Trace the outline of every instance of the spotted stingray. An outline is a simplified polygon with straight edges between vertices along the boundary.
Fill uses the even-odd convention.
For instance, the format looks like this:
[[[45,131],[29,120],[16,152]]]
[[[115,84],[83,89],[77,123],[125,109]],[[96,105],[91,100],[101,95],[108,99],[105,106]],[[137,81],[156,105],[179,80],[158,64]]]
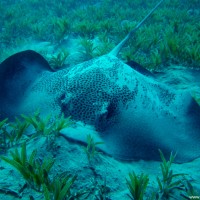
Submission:
[[[138,66],[132,68],[117,58],[118,53],[134,32],[157,7],[163,1],[161,1],[137,27],[127,35],[125,39],[120,43],[109,53],[105,55],[57,72],[52,71],[47,61],[39,54],[33,51],[29,50],[15,54],[10,57],[0,64],[0,118],[11,117],[16,116],[22,113],[31,113],[40,108],[42,115],[46,115],[50,113],[56,115],[63,113],[66,117],[71,115],[74,120],[82,122],[87,127],[93,127],[93,130],[88,129],[88,134],[92,134],[96,141],[103,141],[99,148],[106,153],[116,158],[124,160],[158,160],[159,156],[158,149],[161,149],[165,155],[169,155],[172,151],[177,153],[176,161],[180,163],[192,160],[200,156],[200,109],[189,93],[176,91],[157,81],[152,76],[148,76],[140,70],[137,71]],[[82,134],[79,126],[74,133],[71,128],[61,131],[62,136],[69,138],[75,141],[86,142],[86,135]]]

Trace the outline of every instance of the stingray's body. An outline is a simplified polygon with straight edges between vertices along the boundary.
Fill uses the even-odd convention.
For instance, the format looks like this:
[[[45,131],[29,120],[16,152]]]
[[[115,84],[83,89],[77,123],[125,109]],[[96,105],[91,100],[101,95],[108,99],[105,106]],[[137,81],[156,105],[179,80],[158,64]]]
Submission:
[[[41,73],[31,70],[34,79],[31,84],[26,84],[16,102],[13,96],[13,101],[10,100],[6,102],[1,100],[1,113],[5,113],[3,117],[11,117],[23,113],[31,113],[39,108],[43,115],[50,113],[55,114],[61,114],[62,112],[67,116],[71,115],[74,120],[81,121],[94,127],[105,144],[102,146],[102,150],[112,155],[117,158],[128,160],[137,159],[150,159],[154,160],[159,159],[158,153],[158,149],[162,149],[165,154],[169,154],[171,151],[178,152],[176,162],[185,162],[194,159],[200,155],[199,141],[200,141],[200,110],[198,106],[188,93],[179,93],[161,83],[158,83],[154,78],[143,75],[133,69],[114,56],[110,55],[106,55],[99,58],[77,65],[70,69],[63,70],[56,72],[52,72],[44,67]],[[80,135],[69,135],[69,137],[77,140],[84,141],[86,137],[83,137],[80,131]],[[16,93],[15,84],[9,89],[4,85],[10,93]],[[21,80],[26,80],[26,78],[20,76],[21,70],[18,75],[14,74]],[[67,129],[62,133],[68,136],[68,130]],[[8,81],[13,81],[12,77],[7,77]],[[26,65],[31,66],[28,61]],[[35,54],[34,51],[29,53]],[[23,57],[27,60],[27,56]],[[6,90],[3,95],[6,95]]]
[[[186,162],[194,159],[200,156],[200,108],[193,99],[190,94],[176,91],[156,81],[153,77],[145,76],[119,60],[115,55],[119,50],[127,38],[110,53],[103,56],[80,64],[68,69],[52,72],[43,58],[33,51],[27,51],[19,53],[8,59],[14,60],[20,56],[20,60],[17,64],[8,60],[0,65],[1,84],[0,89],[0,108],[1,118],[10,117],[24,113],[30,114],[40,107],[41,114],[45,115],[50,113],[57,115],[63,113],[67,116],[71,116],[74,120],[83,122],[93,127],[96,131],[94,137],[104,142],[104,145],[98,147],[105,152],[117,158],[127,160],[141,159],[150,160],[158,160],[159,156],[158,149],[161,149],[165,155],[169,155],[171,151],[177,152],[176,162]],[[65,136],[75,140],[85,142],[86,138],[82,133],[72,134],[67,129],[62,132]],[[17,84],[14,84],[17,76]]]

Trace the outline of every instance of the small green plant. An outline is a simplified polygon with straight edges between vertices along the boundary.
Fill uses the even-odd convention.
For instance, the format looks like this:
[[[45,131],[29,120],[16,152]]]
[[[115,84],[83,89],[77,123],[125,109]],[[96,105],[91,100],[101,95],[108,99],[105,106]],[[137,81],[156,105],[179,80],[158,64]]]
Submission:
[[[182,180],[178,179],[177,181],[177,177],[182,177],[186,174],[174,174],[172,170],[171,171],[171,166],[176,156],[171,153],[169,160],[169,161],[166,160],[161,150],[159,150],[160,156],[162,160],[162,162],[160,165],[162,173],[162,179],[161,179],[158,177],[157,176],[157,180],[159,187],[158,199],[160,200],[169,199],[171,196],[172,198],[174,197],[174,193],[178,190],[184,190],[184,187],[182,183]]]
[[[24,134],[29,126],[32,125],[34,129],[34,133],[31,138],[36,137],[39,135],[42,135],[48,138],[47,139],[48,144],[52,144],[55,139],[55,137],[58,137],[60,133],[60,130],[65,128],[71,126],[73,123],[70,117],[66,118],[65,118],[63,114],[59,117],[58,116],[54,117],[54,118],[50,115],[44,118],[44,119],[40,117],[40,113],[41,112],[37,111],[31,116],[27,116],[23,114],[21,115],[22,119],[17,118],[16,117],[14,122],[10,123],[8,123],[8,119],[4,119],[4,120],[0,122],[0,150],[4,151],[4,152],[11,147],[12,147],[25,141],[29,138]]]
[[[165,38],[166,40],[165,41],[170,51],[172,56],[178,56],[180,51],[180,49],[178,37],[177,35],[169,35]]]
[[[152,52],[151,57],[151,59],[152,63],[151,68],[155,69],[159,67],[160,64],[161,66],[162,62],[161,56],[157,49],[156,49]]]
[[[153,193],[149,195],[150,196],[146,199],[153,200],[159,200],[178,199],[182,199],[182,197],[185,199],[189,199],[189,196],[193,196],[197,195],[197,192],[192,185],[185,177],[186,174],[181,173],[179,174],[174,174],[172,170],[171,171],[171,166],[176,156],[171,153],[170,156],[169,161],[166,160],[161,150],[159,150],[160,155],[162,162],[160,165],[161,167],[162,174],[162,178],[157,177],[158,187],[159,191],[153,191]],[[134,200],[141,200],[145,197],[144,196],[149,180],[148,176],[143,174],[143,173],[139,176],[136,175],[135,172],[131,172],[133,173],[129,173],[129,179],[131,180],[127,180],[126,179],[128,188],[131,194],[129,197]],[[180,177],[182,179],[177,179]]]
[[[21,114],[21,117],[27,122],[31,124],[34,128],[36,132],[36,135],[42,134],[42,135],[46,136],[50,134],[52,130],[51,131],[51,127],[49,127],[50,121],[51,116],[49,115],[44,119],[43,120],[40,116],[40,111],[38,110],[31,116],[27,116],[23,114]]]
[[[7,149],[7,145],[6,136],[4,133],[6,131],[6,127],[8,119],[7,117],[6,119],[5,119],[1,121],[0,122],[0,150],[6,151],[5,150]]]
[[[15,118],[15,122],[13,123],[9,123],[10,130],[4,130],[4,135],[5,133],[7,140],[8,138],[9,147],[11,147],[17,144],[21,141],[22,137],[24,134],[26,130],[29,126],[30,124],[26,121],[22,121],[17,118]]]
[[[72,125],[73,123],[73,122],[70,117],[65,118],[63,113],[61,116],[50,117],[52,116],[50,115],[49,115],[43,119],[40,115],[40,113],[41,112],[37,111],[31,116],[21,115],[25,120],[27,122],[31,125],[32,125],[34,129],[34,133],[33,133],[31,138],[34,138],[38,136],[42,136],[46,137],[47,143],[47,150],[54,151],[54,146],[56,149],[56,138],[60,136],[60,130],[68,127]]]
[[[46,200],[58,200],[71,199],[71,195],[70,190],[72,185],[76,179],[77,177],[76,175],[72,177],[72,176],[66,173],[61,174],[54,177],[52,181],[49,177],[49,173],[53,165],[55,160],[51,157],[45,157],[42,163],[37,157],[36,159],[37,150],[33,150],[31,154],[28,159],[26,148],[26,143],[23,143],[21,149],[21,154],[16,148],[15,151],[11,151],[11,153],[12,159],[8,158],[9,157],[1,156],[0,158],[9,164],[13,166],[17,170],[18,170],[23,177],[27,182],[30,187],[39,192],[43,192]]]
[[[108,39],[110,38],[100,38],[104,40],[100,42],[102,43],[96,48],[96,50],[95,55],[97,56],[101,56],[106,54],[110,52],[113,48],[114,47],[114,43],[113,42]]]
[[[131,172],[133,173],[129,173],[129,179],[131,180],[126,180],[128,188],[131,194],[132,195],[129,195],[130,198],[134,200],[143,200],[144,195],[148,184],[149,180],[148,176],[144,174],[143,173],[138,176],[134,173],[136,172]]]
[[[170,51],[166,43],[162,42],[163,43],[160,43],[158,48],[159,50],[162,62],[164,65],[167,63],[170,58]]]
[[[107,33],[107,34],[112,32],[114,28],[113,25],[113,23],[114,19],[107,19],[103,21],[101,20],[99,23],[100,30],[102,30]]]
[[[136,49],[132,48],[129,46],[130,47],[126,48],[127,49],[123,51],[121,55],[124,60],[127,61],[135,60],[135,55],[134,57],[135,50]]]
[[[41,116],[40,118],[40,113],[41,112],[37,111],[32,115],[34,116],[27,116],[23,114],[21,115],[25,120],[27,122],[31,124],[34,128],[36,132],[36,136],[41,134],[45,136],[50,136],[48,135],[54,134],[55,136],[59,136],[59,132],[60,130],[65,128],[71,126],[73,123],[70,117],[65,118],[63,113],[59,118],[58,116],[52,119],[51,115],[49,115],[45,118],[43,120]]]
[[[0,130],[5,126],[8,120],[8,118],[5,119],[1,121],[0,122]]]
[[[96,148],[98,144],[99,145],[104,143],[102,142],[94,142],[94,140],[90,134],[88,134],[87,137],[87,147],[83,147],[84,150],[86,154],[89,161],[91,161],[98,153],[99,155],[99,153]]]
[[[21,149],[21,154],[16,148],[15,151],[11,151],[11,153],[12,159],[8,158],[9,157],[1,156],[0,158],[17,169],[23,177],[31,187],[32,188],[40,192],[42,184],[46,184],[48,186],[50,185],[50,181],[48,175],[48,174],[54,163],[54,159],[52,158],[45,158],[42,164],[38,159],[36,159],[37,150],[34,150],[31,154],[29,158],[28,159],[26,147],[26,143],[23,143]]]
[[[68,200],[73,199],[73,195],[70,190],[73,184],[77,177],[76,175],[72,177],[69,175],[65,173],[62,174],[57,176],[56,176],[52,182],[49,187],[45,184],[42,185],[43,189],[43,193],[44,193],[45,200]]]
[[[0,146],[1,150],[2,148],[5,150],[18,144],[21,142],[22,142],[22,137],[23,137],[26,130],[30,124],[29,123],[25,121],[21,121],[17,118],[15,118],[15,122],[11,123],[7,123],[8,119],[6,119],[0,122],[0,142],[1,142]]]
[[[90,21],[88,20],[84,20],[80,22],[79,20],[74,26],[74,31],[78,33],[80,35],[78,36],[84,37],[93,38],[95,33],[97,32],[98,28],[98,26]]]
[[[200,45],[194,45],[191,47],[187,47],[185,48],[186,52],[184,52],[188,55],[186,57],[189,62],[192,63],[200,63]]]
[[[192,95],[193,99],[196,101],[199,106],[200,106],[200,94],[199,93],[194,91],[191,95]]]
[[[74,124],[74,122],[72,121],[70,116],[66,118],[65,119],[63,112],[61,116],[62,117],[56,117],[54,123],[53,122],[53,127],[52,129],[57,136],[59,136],[59,132],[63,129],[68,127]]]
[[[82,38],[80,42],[81,45],[83,49],[81,52],[84,58],[84,60],[89,60],[95,57],[95,53],[96,47],[94,45],[93,41],[87,38]]]
[[[47,39],[45,37],[47,36],[45,35],[47,31],[48,27],[46,26],[44,26],[44,24],[40,22],[38,23],[32,24],[31,29],[37,39],[43,40]]]
[[[119,31],[123,32],[124,36],[128,34],[129,32],[135,28],[137,24],[135,23],[137,22],[131,22],[128,20],[123,20],[120,25],[122,26],[119,27]]]
[[[70,30],[70,23],[68,18],[63,17],[61,18],[54,18],[53,21],[54,28],[53,31],[54,29],[54,34],[55,40],[61,42],[64,38],[66,34],[69,34]]]
[[[61,69],[64,65],[66,60],[69,55],[69,52],[62,50],[64,51],[60,51],[57,55],[52,56],[49,61],[49,63],[52,69],[57,70],[57,69]]]
[[[199,192],[195,189],[191,183],[192,182],[186,179],[183,183],[185,187],[185,193],[182,193],[181,196],[182,196],[186,199],[191,199],[188,197],[194,196],[198,196],[199,194]]]

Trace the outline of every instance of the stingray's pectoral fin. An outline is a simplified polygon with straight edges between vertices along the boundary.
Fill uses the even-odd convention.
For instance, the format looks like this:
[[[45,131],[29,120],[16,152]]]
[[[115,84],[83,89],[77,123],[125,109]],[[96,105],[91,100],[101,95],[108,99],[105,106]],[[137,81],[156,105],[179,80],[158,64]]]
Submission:
[[[8,117],[8,115],[12,115],[11,111],[7,111],[10,109],[11,110],[18,106],[23,96],[26,91],[34,82],[42,72],[47,71],[52,71],[48,63],[41,55],[34,51],[30,50],[26,50],[15,54],[9,57],[0,64],[0,110],[1,118],[4,117]]]

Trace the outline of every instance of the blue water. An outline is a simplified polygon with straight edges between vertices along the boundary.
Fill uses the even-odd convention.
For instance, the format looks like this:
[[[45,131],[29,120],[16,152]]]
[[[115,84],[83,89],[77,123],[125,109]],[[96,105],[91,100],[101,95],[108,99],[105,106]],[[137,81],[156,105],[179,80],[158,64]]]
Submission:
[[[47,155],[53,156],[55,162],[49,176],[50,182],[58,174],[66,173],[78,176],[71,190],[73,195],[80,189],[85,188],[87,192],[79,199],[129,199],[126,183],[130,169],[135,170],[138,176],[142,172],[149,174],[150,180],[145,197],[158,190],[156,178],[158,176],[164,185],[159,165],[161,160],[158,148],[162,150],[168,161],[171,152],[178,153],[175,162],[187,164],[174,165],[172,173],[190,173],[186,178],[198,192],[188,193],[189,187],[184,177],[180,176],[181,184],[177,183],[177,187],[172,189],[176,198],[198,196],[199,192],[198,158],[200,153],[199,144],[199,106],[200,102],[199,85],[200,51],[200,29],[199,25],[200,15],[200,1],[196,0],[190,1],[164,1],[133,35],[120,52],[118,58],[108,57],[100,57],[110,52],[132,29],[133,31],[158,2],[154,0],[150,1],[137,0],[113,1],[109,0],[95,1],[78,1],[32,0],[20,1],[0,0],[0,45],[1,49],[0,62],[0,155],[11,157],[10,151],[14,152],[18,147],[19,155],[23,156],[20,146],[26,141],[28,158],[35,148],[39,150],[36,159],[37,165],[26,165],[30,160],[23,163],[25,167],[20,171],[16,166],[11,168],[1,158],[0,165],[0,199],[44,199],[45,187],[38,188],[33,179],[22,176],[25,170],[32,171],[41,165]],[[62,113],[64,118],[71,116],[75,123],[59,135],[58,124],[63,122]],[[55,189],[47,188],[52,200]],[[159,191],[160,199],[168,199],[163,192]],[[24,130],[22,136],[18,137],[20,131]],[[31,118],[24,117],[20,114],[25,114]],[[88,137],[90,130],[92,138]],[[40,115],[36,112],[39,107]],[[4,118],[9,118],[3,123]],[[30,123],[26,128],[26,122]],[[94,142],[104,142],[100,144]],[[99,155],[99,151],[104,153]]]

